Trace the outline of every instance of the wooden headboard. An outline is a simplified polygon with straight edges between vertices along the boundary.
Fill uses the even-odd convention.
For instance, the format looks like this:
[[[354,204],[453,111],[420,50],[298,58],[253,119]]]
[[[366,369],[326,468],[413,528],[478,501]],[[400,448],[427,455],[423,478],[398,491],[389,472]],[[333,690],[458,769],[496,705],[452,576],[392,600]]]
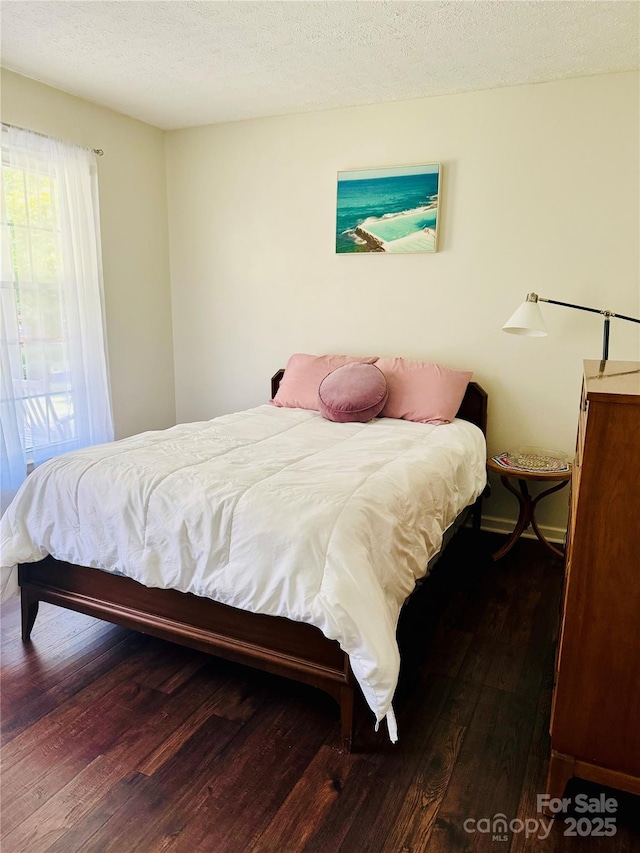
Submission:
[[[467,387],[463,400],[457,413],[457,417],[468,421],[479,427],[486,437],[487,419],[487,392],[476,382],[470,382]],[[273,398],[277,392],[281,380],[284,375],[284,369],[280,369],[271,377],[271,397]]]

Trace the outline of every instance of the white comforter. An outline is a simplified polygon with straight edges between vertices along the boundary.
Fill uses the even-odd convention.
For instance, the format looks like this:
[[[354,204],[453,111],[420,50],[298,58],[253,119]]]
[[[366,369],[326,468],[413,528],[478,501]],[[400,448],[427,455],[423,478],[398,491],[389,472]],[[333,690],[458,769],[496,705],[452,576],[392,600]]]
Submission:
[[[399,671],[399,654],[395,635],[399,609],[441,544],[443,533],[463,508],[473,502],[485,485],[485,444],[480,430],[462,420],[438,427],[384,418],[364,424],[335,424],[324,419],[316,412],[265,405],[205,422],[186,424],[75,452],[44,463],[28,477],[1,521],[3,581],[13,564],[36,561],[49,554],[61,560],[125,574],[150,587],[173,588],[211,598],[235,607],[311,623],[348,652],[354,673],[378,722],[389,713]]]

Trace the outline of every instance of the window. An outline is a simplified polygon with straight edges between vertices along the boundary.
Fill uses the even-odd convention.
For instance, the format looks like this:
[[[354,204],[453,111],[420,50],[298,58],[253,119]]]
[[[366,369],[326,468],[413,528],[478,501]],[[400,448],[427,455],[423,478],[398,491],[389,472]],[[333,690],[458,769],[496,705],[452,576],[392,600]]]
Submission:
[[[2,231],[1,324],[2,362],[2,462],[21,469],[23,480],[28,462],[36,464],[58,454],[113,438],[103,326],[102,290],[95,155],[87,150],[32,133],[2,126],[2,190],[0,224]]]
[[[3,223],[8,226],[15,307],[19,350],[20,372],[14,391],[23,413],[26,450],[31,456],[34,446],[62,451],[65,444],[73,444],[76,435],[74,391],[71,382],[69,352],[62,294],[58,284],[62,267],[62,256],[56,186],[53,177],[6,164],[3,168],[5,203]]]

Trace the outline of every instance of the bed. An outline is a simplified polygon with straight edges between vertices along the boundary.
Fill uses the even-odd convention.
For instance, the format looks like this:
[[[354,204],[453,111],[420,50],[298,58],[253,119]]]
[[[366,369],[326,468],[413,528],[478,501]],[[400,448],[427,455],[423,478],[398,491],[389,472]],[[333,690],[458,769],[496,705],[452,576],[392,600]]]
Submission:
[[[337,639],[330,639],[316,625],[279,615],[242,609],[227,602],[176,589],[145,585],[130,577],[71,561],[67,562],[48,555],[34,562],[22,562],[18,568],[22,615],[22,638],[28,642],[42,601],[84,613],[119,625],[315,686],[331,695],[340,705],[341,747],[348,752],[352,746],[355,692],[358,684],[353,672],[357,657],[344,651]],[[456,417],[486,431],[487,395],[477,383],[470,382]],[[480,526],[482,491],[480,487],[477,497],[464,512],[471,514],[474,526]],[[272,379],[272,397],[276,394],[283,373],[280,369]],[[288,535],[293,543],[296,536],[296,518],[291,516]],[[337,608],[334,603],[326,608],[325,617],[330,620]],[[262,418],[273,417],[264,406],[258,414]],[[358,682],[363,685],[358,659]]]

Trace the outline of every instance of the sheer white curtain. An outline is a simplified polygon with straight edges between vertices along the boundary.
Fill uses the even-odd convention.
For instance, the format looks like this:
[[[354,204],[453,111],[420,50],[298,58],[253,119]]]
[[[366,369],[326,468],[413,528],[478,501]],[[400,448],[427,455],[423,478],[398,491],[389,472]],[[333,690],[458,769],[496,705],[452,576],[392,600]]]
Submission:
[[[28,463],[38,464],[61,453],[113,439],[113,433],[103,316],[103,294],[99,228],[96,156],[88,150],[24,130],[2,127],[1,290],[0,354],[2,375],[0,394],[2,511],[26,476]]]

